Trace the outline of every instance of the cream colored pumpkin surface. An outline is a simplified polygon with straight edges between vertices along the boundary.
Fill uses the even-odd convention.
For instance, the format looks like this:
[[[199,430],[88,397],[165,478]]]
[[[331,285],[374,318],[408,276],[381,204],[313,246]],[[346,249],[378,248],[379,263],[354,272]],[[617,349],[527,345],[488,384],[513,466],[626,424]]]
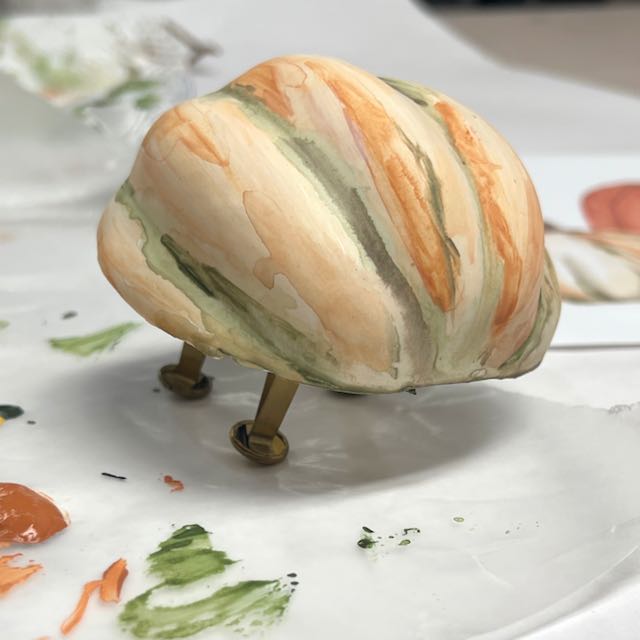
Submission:
[[[217,92],[180,105],[163,115],[148,132],[130,175],[106,209],[99,228],[99,258],[104,273],[127,302],[152,323],[210,355],[228,354],[243,364],[260,367],[290,379],[337,389],[365,392],[388,392],[425,385],[519,375],[538,365],[551,339],[560,312],[557,283],[543,246],[543,225],[534,188],[515,152],[486,122],[448,97],[416,84],[379,78],[341,61],[318,57],[290,55],[260,64]]]

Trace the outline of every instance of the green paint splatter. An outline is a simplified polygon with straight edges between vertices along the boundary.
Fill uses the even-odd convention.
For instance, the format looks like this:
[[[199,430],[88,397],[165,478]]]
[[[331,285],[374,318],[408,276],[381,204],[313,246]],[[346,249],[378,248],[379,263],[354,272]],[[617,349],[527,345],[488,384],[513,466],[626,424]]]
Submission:
[[[10,324],[8,321],[4,320],[0,320],[0,330],[2,330],[8,327]]]
[[[395,547],[400,546],[405,546],[411,544],[411,540],[407,536],[413,533],[420,533],[420,529],[415,527],[402,528],[401,533],[396,533],[387,535],[384,540],[382,536],[374,538],[371,534],[376,533],[370,528],[364,525],[361,530],[365,531],[357,542],[357,546],[364,549],[371,549],[375,547],[383,550],[385,546],[391,544]],[[400,537],[403,538],[396,544],[395,539]],[[390,542],[392,540],[395,542]]]
[[[459,523],[460,523],[464,522],[464,518],[460,516],[455,516],[457,517],[453,517],[453,521]]]
[[[24,411],[22,408],[16,405],[0,405],[0,417],[6,420],[16,418],[23,415]]]
[[[186,637],[210,627],[222,626],[241,633],[272,625],[280,619],[286,610],[292,593],[280,580],[249,580],[222,587],[206,598],[176,606],[153,606],[150,601],[154,593],[164,587],[184,586],[224,572],[227,566],[234,563],[224,551],[213,549],[206,531],[199,525],[185,525],[172,534],[170,538],[160,543],[158,550],[149,555],[150,573],[162,578],[162,582],[128,602],[120,616],[121,623],[136,637],[165,639]]]
[[[85,357],[95,353],[114,348],[123,337],[132,330],[140,326],[139,323],[128,322],[117,325],[95,333],[84,336],[64,338],[53,338],[49,340],[50,345],[54,348]]]

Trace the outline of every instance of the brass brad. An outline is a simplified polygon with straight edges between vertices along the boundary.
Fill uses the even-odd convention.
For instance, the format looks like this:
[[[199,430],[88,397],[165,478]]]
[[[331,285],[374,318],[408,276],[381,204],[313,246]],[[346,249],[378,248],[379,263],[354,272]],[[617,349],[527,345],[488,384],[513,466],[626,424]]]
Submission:
[[[231,429],[229,435],[233,446],[244,456],[257,463],[265,465],[270,465],[278,463],[285,459],[289,450],[289,445],[285,436],[279,432],[279,428],[292,401],[299,384],[268,372],[254,421],[246,420],[236,423]]]
[[[197,399],[205,397],[211,390],[211,379],[202,373],[202,369],[206,356],[192,346],[185,342],[183,346],[178,364],[173,364],[162,367],[159,373],[159,378],[164,387],[186,399]]]

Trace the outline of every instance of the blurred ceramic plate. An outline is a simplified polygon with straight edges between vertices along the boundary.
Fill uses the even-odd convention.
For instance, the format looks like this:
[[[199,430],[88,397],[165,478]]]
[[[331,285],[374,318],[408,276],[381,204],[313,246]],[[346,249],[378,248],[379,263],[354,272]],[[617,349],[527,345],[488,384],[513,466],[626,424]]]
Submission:
[[[193,50],[184,42],[184,32],[178,25],[163,19],[135,18],[123,19],[84,16],[60,18],[26,17],[4,21],[0,29],[0,131],[6,148],[0,166],[0,199],[6,208],[72,200],[89,195],[116,182],[148,127],[162,111],[193,95],[188,69],[193,60]]]

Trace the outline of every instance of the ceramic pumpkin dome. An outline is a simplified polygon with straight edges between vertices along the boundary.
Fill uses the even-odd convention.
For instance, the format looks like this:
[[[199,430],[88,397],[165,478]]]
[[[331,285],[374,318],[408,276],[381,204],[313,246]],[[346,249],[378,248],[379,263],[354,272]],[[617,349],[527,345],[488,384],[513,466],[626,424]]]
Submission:
[[[342,61],[314,56],[286,56],[259,64],[217,92],[180,104],[160,118],[147,133],[130,175],[104,212],[99,229],[99,260],[105,274],[124,299],[151,323],[210,356],[229,355],[242,364],[262,368],[288,380],[353,392],[392,392],[425,385],[517,376],[538,366],[549,344],[559,316],[558,286],[543,245],[543,224],[534,187],[514,150],[485,121],[447,96],[413,83],[379,78]]]

